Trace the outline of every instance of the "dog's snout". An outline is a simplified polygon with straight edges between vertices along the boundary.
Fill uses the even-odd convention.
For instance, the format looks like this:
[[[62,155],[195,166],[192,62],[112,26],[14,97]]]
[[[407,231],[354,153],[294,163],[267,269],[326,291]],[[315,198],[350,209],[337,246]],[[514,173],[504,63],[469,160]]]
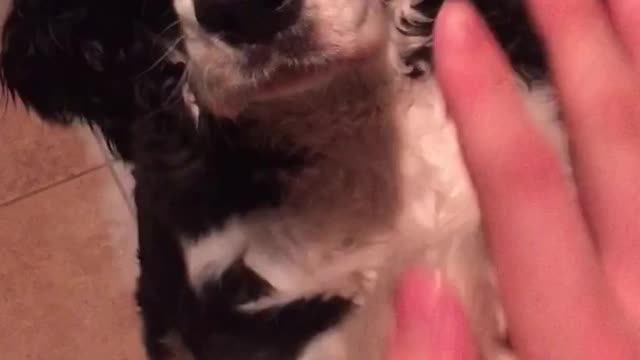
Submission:
[[[228,41],[242,43],[256,43],[270,39],[276,34],[295,23],[299,10],[298,6],[301,0],[194,0],[196,18],[199,23],[206,31],[221,35]]]

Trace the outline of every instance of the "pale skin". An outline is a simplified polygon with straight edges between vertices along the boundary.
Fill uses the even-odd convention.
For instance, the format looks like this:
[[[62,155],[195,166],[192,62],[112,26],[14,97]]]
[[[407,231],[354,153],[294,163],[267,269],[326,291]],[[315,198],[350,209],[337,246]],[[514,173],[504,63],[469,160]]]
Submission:
[[[482,21],[465,0],[453,0],[443,5],[435,27],[435,56],[436,74],[459,131],[464,156],[479,197],[490,249],[497,268],[499,288],[503,300],[515,350],[520,360],[627,360],[640,359],[640,0],[524,0],[545,46],[553,79],[568,128],[575,180],[572,185],[564,174],[553,151],[529,121],[506,60]],[[419,271],[409,271],[403,280],[396,298],[397,320],[389,346],[388,360],[473,360],[475,353],[460,306],[453,294],[435,285],[430,275]],[[572,191],[574,185],[578,191],[577,200]]]

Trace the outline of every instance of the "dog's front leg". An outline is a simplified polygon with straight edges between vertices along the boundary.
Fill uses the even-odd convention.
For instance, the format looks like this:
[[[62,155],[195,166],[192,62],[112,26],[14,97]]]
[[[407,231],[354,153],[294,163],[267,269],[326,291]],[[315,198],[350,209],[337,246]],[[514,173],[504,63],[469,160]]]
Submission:
[[[137,300],[143,323],[143,332],[145,348],[149,359],[154,360],[186,360],[191,358],[190,354],[184,347],[179,329],[182,321],[188,321],[188,314],[182,311],[191,307],[184,303],[190,300],[192,296],[185,280],[185,272],[179,242],[173,232],[142,205],[138,203],[138,223],[140,274],[138,281]]]

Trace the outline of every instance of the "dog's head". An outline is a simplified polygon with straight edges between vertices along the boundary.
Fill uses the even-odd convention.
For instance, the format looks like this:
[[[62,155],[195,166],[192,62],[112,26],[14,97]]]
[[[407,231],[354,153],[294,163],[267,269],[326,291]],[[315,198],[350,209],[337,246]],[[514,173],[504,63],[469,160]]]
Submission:
[[[390,43],[400,44],[396,50],[409,69],[422,66],[428,58],[432,22],[444,0],[70,0],[13,0],[3,30],[0,58],[0,82],[47,120],[68,122],[73,119],[83,118],[99,126],[121,153],[130,153],[131,124],[138,118],[176,103],[176,93],[182,97],[182,81],[188,78],[200,104],[217,115],[231,115],[250,102],[282,97],[312,88],[363,65],[387,49]],[[542,62],[539,49],[522,10],[521,0],[474,0],[517,65],[534,65],[537,69]],[[186,68],[190,76],[182,76]]]
[[[181,23],[192,75],[198,92],[217,111],[233,111],[233,107],[241,107],[243,102],[250,100],[266,100],[307,89],[330,79],[337,74],[369,60],[384,47],[388,33],[387,16],[380,0],[175,0],[174,4]]]

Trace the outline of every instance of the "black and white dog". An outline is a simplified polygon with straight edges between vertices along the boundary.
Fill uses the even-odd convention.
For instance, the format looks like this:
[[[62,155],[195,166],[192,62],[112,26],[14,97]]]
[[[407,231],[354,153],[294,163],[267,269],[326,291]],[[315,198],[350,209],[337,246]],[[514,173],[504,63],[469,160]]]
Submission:
[[[376,360],[383,356],[395,275],[411,264],[421,264],[437,271],[458,289],[485,359],[510,358],[506,329],[494,291],[492,272],[482,241],[479,211],[458,150],[455,131],[429,69],[430,30],[442,0],[13,0],[3,32],[0,66],[2,83],[45,120],[58,123],[83,121],[101,130],[113,150],[133,166],[139,233],[140,274],[137,297],[144,323],[145,346],[150,359],[249,360]],[[544,59],[518,0],[475,0],[509,54],[532,112],[561,148],[564,143],[555,126],[555,105],[544,83]]]

